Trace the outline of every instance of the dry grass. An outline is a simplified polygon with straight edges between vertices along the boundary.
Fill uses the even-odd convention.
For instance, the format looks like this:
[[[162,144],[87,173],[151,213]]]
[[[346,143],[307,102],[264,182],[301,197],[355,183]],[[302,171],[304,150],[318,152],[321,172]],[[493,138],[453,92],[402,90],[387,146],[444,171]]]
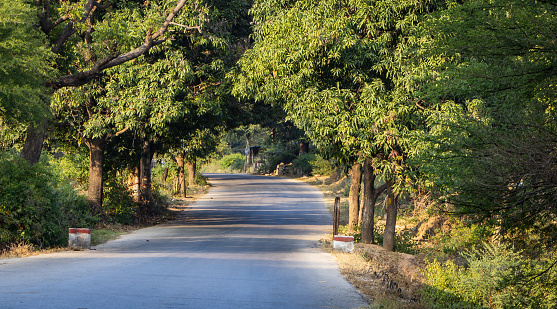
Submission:
[[[0,259],[15,258],[25,257],[37,255],[45,253],[61,252],[67,250],[66,248],[55,248],[39,250],[33,247],[32,245],[24,243],[19,243],[17,244],[13,244],[8,248],[0,252]]]
[[[420,262],[415,256],[393,252],[389,252],[378,246],[374,245],[370,245],[356,244],[356,250],[352,253],[344,253],[331,250],[329,245],[324,247],[328,252],[331,252],[338,262],[341,274],[370,302],[369,308],[389,308],[396,309],[403,308],[420,309],[424,308],[419,302],[418,291],[421,285]]]

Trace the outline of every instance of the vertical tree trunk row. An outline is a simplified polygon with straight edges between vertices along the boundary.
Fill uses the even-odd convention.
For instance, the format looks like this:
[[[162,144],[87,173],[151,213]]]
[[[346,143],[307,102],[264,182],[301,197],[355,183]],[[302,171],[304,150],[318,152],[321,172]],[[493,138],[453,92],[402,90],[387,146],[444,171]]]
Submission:
[[[374,243],[374,208],[377,196],[374,184],[376,177],[373,172],[374,170],[371,163],[371,158],[366,158],[364,165],[364,170],[363,175],[364,179],[363,186],[363,190],[362,233],[362,242],[368,244]]]
[[[151,142],[146,138],[141,145],[140,173],[140,201],[146,204],[149,204],[153,201],[151,183],[151,171],[152,161]]]

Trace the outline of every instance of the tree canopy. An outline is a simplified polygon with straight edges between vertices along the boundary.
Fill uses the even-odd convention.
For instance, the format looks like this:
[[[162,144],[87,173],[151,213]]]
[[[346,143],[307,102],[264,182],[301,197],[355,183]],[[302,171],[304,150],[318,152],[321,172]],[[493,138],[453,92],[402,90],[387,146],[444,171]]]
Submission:
[[[32,123],[49,114],[48,106],[43,102],[48,100],[48,93],[47,88],[44,84],[45,79],[52,77],[55,72],[52,63],[54,55],[46,46],[46,36],[33,28],[38,23],[35,8],[23,1],[8,1],[2,0],[0,4],[0,52],[2,56],[0,60],[0,123],[7,126],[14,126],[21,123],[25,124]]]
[[[427,108],[427,127],[418,140],[426,141],[415,148],[421,151],[420,171],[426,174],[442,201],[452,206],[449,210],[478,221],[489,222],[501,228],[501,236],[518,239],[535,230],[541,242],[554,245],[557,240],[554,223],[557,212],[557,162],[556,158],[557,140],[555,109],[556,99],[555,92],[557,53],[555,37],[557,30],[555,3],[541,1],[490,1],[476,0],[453,6],[434,15],[421,28],[421,41],[426,42],[418,52],[421,63],[415,66],[426,69],[413,76],[420,86],[422,105]]]

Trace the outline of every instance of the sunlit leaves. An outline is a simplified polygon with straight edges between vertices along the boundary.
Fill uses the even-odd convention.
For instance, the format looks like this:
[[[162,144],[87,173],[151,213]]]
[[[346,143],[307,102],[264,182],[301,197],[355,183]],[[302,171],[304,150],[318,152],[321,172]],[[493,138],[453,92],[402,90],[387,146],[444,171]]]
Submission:
[[[54,71],[50,62],[53,58],[53,54],[44,46],[45,37],[35,31],[34,26],[37,21],[34,9],[21,1],[0,1],[0,116],[3,121],[3,125],[17,125],[16,123],[29,123],[48,115],[48,110],[43,101],[47,96],[47,90],[43,84],[43,80],[53,75]]]

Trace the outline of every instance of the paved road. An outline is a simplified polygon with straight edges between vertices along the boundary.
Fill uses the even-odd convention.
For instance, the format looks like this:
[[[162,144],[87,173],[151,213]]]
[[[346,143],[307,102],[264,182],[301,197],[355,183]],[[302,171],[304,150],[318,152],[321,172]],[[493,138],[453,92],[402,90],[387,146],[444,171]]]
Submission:
[[[143,229],[87,251],[57,253],[19,259],[0,260],[0,308],[286,308],[356,308],[367,304],[352,286],[341,277],[331,256],[315,248],[316,241],[330,229],[331,220],[318,191],[302,183],[287,179],[241,175],[208,174],[213,186],[207,195],[186,211],[186,216],[182,219],[155,227]]]

